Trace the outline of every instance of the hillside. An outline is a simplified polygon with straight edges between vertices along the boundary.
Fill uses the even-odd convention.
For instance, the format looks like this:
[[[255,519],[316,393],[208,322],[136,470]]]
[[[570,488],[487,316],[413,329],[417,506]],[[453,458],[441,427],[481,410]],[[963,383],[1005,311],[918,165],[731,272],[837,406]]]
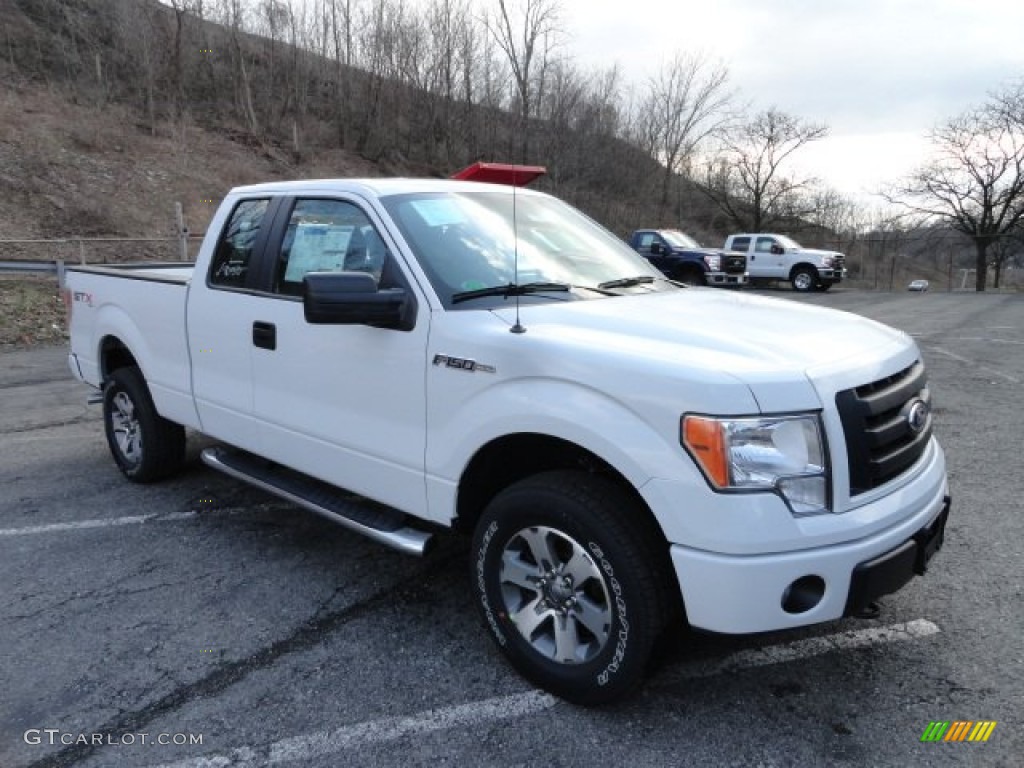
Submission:
[[[522,126],[511,113],[491,107],[483,95],[457,99],[454,91],[418,90],[388,74],[390,70],[368,71],[292,46],[284,40],[253,34],[148,0],[9,0],[0,6],[0,25],[5,29],[7,50],[0,67],[0,238],[167,235],[173,231],[175,202],[182,202],[191,231],[203,231],[215,200],[235,184],[283,178],[393,175],[445,176],[478,159],[547,165],[550,175],[535,185],[563,197],[622,234],[640,224],[672,224],[675,214],[659,205],[655,190],[661,169],[653,159],[601,127],[609,105],[590,104],[577,93],[573,110],[554,120],[530,120],[528,143]],[[674,200],[674,210],[692,210],[699,233],[714,218],[701,210],[705,202],[684,191],[693,206]],[[201,3],[178,3],[179,7],[204,8]]]

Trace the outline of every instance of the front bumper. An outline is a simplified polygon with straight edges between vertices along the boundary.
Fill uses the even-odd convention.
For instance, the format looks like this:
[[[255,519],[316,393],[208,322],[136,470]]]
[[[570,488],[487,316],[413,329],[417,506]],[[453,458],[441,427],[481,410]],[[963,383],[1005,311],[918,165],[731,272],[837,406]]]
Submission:
[[[712,272],[705,273],[705,278],[708,285],[725,286],[743,286],[748,284],[749,280],[747,273],[738,273]]]
[[[766,555],[724,555],[673,544],[669,549],[682,593],[689,623],[695,627],[720,633],[739,634],[787,629],[838,619],[856,612],[878,597],[903,587],[941,545],[950,502],[945,483],[917,512],[896,525],[866,537],[841,544]],[[785,605],[793,592],[809,580],[822,586],[810,607]]]
[[[858,564],[853,572],[844,616],[856,615],[865,609],[877,598],[897,591],[907,584],[915,575],[924,575],[931,559],[944,543],[945,529],[951,504],[950,497],[946,495],[942,512],[934,521],[897,547],[868,561]]]
[[[846,269],[819,269],[819,276],[820,280],[832,283],[837,283],[842,281],[846,274]]]

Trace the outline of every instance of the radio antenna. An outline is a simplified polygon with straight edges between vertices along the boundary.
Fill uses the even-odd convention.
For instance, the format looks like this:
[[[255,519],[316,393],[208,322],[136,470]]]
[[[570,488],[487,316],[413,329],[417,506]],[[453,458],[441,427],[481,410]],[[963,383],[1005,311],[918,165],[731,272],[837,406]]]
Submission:
[[[515,300],[515,324],[511,327],[510,332],[517,334],[523,334],[527,330],[521,325],[520,318],[520,293],[518,289],[518,232],[516,198],[516,190],[518,185],[518,181],[516,176],[518,169],[513,167],[512,174],[512,209],[514,249],[514,288],[513,288]]]

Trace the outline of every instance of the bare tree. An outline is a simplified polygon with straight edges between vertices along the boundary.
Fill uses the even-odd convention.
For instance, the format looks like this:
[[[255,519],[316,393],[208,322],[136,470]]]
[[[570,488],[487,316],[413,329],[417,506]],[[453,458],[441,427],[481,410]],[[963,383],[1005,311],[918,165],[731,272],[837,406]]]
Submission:
[[[1024,217],[1024,84],[1017,87],[995,96],[988,103],[949,120],[932,131],[930,137],[934,150],[934,158],[884,195],[889,201],[928,221],[941,222],[970,238],[975,248],[976,291],[986,290],[990,246],[1015,229]]]
[[[727,110],[733,95],[728,89],[728,70],[722,65],[711,62],[704,55],[677,52],[647,84],[647,91],[639,118],[647,150],[664,166],[661,196],[662,204],[667,203],[671,180],[674,175],[689,176],[689,163],[696,148],[705,139],[725,126],[728,119]]]
[[[153,9],[142,4],[126,0],[117,5],[120,24],[119,32],[129,50],[130,59],[138,74],[136,82],[142,93],[151,136],[157,134],[156,99],[158,75],[162,62],[164,35],[160,25],[159,15],[153,13]]]
[[[529,144],[529,121],[535,109],[534,96],[538,90],[543,90],[543,78],[550,56],[559,43],[558,38],[561,9],[559,0],[498,0],[498,11],[487,22],[489,30],[507,59],[511,69],[519,103],[521,150],[521,160],[528,160]]]
[[[785,174],[784,165],[800,147],[826,136],[829,129],[824,124],[810,123],[773,108],[757,114],[728,134],[720,156],[707,165],[702,189],[736,226],[756,232],[762,231],[778,222],[806,215],[811,209],[801,194],[809,189],[815,179]]]

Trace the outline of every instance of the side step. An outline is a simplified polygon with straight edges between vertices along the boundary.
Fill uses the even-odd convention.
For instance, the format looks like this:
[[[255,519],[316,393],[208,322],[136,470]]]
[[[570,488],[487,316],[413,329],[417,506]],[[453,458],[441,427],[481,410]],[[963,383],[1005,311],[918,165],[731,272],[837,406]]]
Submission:
[[[399,511],[341,490],[316,479],[240,450],[223,447],[213,447],[202,450],[201,459],[210,467],[255,486],[319,514],[356,532],[405,553],[420,556],[425,555],[433,541],[432,534],[407,526],[407,515]]]

